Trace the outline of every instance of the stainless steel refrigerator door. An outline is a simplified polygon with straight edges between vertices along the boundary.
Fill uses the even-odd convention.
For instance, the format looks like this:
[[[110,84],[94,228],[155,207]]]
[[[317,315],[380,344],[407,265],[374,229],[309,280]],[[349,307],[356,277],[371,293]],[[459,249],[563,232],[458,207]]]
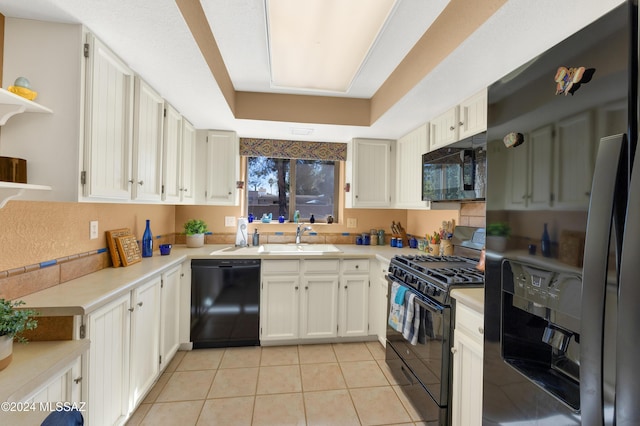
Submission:
[[[613,407],[613,394],[604,391],[605,315],[605,307],[612,304],[607,302],[607,293],[611,298],[611,292],[607,292],[607,285],[615,285],[615,274],[611,275],[609,265],[609,246],[617,197],[616,189],[620,182],[621,161],[625,160],[626,135],[617,135],[603,138],[600,143],[594,173],[585,244],[583,275],[582,304],[581,308],[582,316],[580,343],[580,399],[582,424],[596,426],[610,423],[610,417]],[[605,406],[609,417],[605,420]]]

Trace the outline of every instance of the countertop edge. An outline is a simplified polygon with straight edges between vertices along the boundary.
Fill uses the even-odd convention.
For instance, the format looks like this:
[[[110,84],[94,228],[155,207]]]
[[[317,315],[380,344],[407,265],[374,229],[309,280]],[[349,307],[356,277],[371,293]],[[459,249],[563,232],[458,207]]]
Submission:
[[[459,302],[469,307],[479,313],[484,315],[484,288],[459,288],[451,290],[451,297],[455,299]]]

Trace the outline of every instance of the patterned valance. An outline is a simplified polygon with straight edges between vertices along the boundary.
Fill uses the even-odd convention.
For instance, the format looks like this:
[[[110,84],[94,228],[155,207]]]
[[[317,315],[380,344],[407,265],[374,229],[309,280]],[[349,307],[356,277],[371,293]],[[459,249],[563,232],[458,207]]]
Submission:
[[[347,152],[347,143],[341,143],[315,142],[282,140],[245,138],[240,138],[240,155],[256,157],[259,156],[275,158],[290,158],[310,160],[323,160],[342,161],[346,160]]]

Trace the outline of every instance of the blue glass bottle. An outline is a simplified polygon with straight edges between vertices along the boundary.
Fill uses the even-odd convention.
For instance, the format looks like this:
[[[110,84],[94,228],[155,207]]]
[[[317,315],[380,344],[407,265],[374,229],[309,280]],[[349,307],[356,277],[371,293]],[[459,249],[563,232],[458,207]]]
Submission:
[[[146,219],[146,227],[143,235],[142,242],[142,257],[151,257],[153,252],[153,238],[150,227],[150,220]]]
[[[541,251],[543,256],[546,257],[550,257],[551,255],[550,239],[547,227],[547,223],[545,223],[543,232],[541,240]]]

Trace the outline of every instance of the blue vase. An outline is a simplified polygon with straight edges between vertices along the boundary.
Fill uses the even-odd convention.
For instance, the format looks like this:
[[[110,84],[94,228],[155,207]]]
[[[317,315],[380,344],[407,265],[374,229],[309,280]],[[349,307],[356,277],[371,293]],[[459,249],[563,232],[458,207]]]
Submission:
[[[541,251],[543,256],[546,257],[551,257],[551,246],[550,239],[547,227],[547,225],[545,222],[543,232],[541,240]]]
[[[143,235],[142,242],[142,257],[151,257],[153,252],[153,238],[150,227],[150,220],[146,220],[146,227]]]

